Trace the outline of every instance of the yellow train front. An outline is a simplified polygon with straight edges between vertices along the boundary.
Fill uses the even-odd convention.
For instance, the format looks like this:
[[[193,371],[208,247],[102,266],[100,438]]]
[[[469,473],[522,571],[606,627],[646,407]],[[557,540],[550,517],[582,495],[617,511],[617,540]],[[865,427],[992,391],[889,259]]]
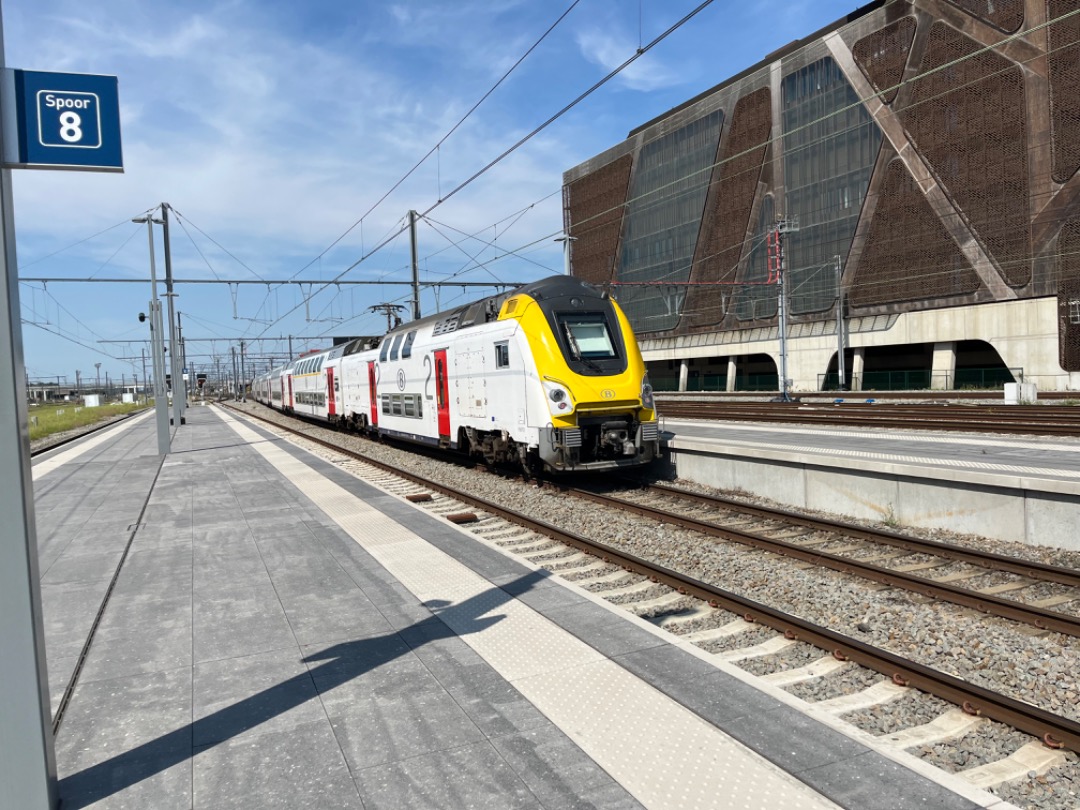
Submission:
[[[510,343],[517,343],[524,368],[527,419],[531,435],[527,463],[557,472],[626,468],[650,463],[659,453],[659,435],[652,390],[635,336],[623,312],[611,297],[592,286],[572,278],[556,276],[517,289],[502,301],[497,320],[503,324],[516,321],[518,326]],[[489,397],[513,397],[512,391],[488,391]]]

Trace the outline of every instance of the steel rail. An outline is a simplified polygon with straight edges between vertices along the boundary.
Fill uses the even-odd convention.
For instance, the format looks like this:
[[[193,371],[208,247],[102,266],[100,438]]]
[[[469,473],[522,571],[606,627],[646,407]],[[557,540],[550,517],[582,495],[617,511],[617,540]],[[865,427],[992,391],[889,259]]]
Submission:
[[[986,614],[1027,624],[1039,628],[1080,638],[1080,618],[984,593],[890,569],[880,566],[748,532],[722,526],[657,508],[634,503],[580,488],[563,488],[569,494],[605,506],[630,512],[649,519],[758,548],[816,565],[977,610]]]
[[[1030,561],[998,553],[972,549],[950,543],[924,540],[889,531],[871,529],[854,524],[817,518],[790,511],[756,506],[721,497],[686,491],[663,483],[652,483],[646,489],[684,500],[737,512],[762,519],[779,521],[818,531],[835,532],[854,538],[915,552],[925,553],[1000,571],[1004,571],[1033,579],[1080,588],[1080,571],[1035,561]]]
[[[925,691],[962,708],[966,713],[988,717],[1040,738],[1049,746],[1080,752],[1080,723],[976,685],[803,619],[633,555],[598,543],[542,520],[530,517],[464,491],[428,480],[394,465],[376,460],[245,410],[226,405],[229,409],[287,431],[320,445],[544,535],[673,589],[782,632],[789,638],[806,642],[828,651],[841,660],[851,660],[889,677],[896,683]]]

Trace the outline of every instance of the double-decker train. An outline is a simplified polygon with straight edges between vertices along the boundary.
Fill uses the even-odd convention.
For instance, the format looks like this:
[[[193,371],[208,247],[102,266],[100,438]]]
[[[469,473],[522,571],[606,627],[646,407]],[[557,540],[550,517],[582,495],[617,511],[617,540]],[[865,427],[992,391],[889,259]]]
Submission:
[[[254,399],[270,407],[329,422],[348,429],[461,451],[493,463],[514,462],[533,472],[593,471],[646,465],[658,455],[659,436],[653,393],[635,337],[617,302],[595,287],[570,277],[554,276],[441,313],[396,326],[378,341],[357,339],[326,351],[309,354],[254,378],[252,385]]]

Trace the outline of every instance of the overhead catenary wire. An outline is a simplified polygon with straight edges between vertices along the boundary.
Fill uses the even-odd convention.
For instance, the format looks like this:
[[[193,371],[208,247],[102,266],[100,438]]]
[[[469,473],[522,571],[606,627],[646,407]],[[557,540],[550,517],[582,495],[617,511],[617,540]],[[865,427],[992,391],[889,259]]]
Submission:
[[[495,158],[421,213],[425,216],[465,188],[569,111],[636,61],[710,5],[714,0],[706,0],[643,47],[639,47],[635,53],[580,95]]]
[[[421,215],[425,216],[480,177],[546,128],[552,123],[628,67],[634,62],[692,19],[703,10],[712,4],[713,0],[705,0],[703,2],[613,70],[587,90],[490,162],[429,207]],[[387,244],[390,240],[383,240],[376,247],[341,271],[333,280],[324,284],[322,290],[345,275]],[[299,307],[295,307],[286,314],[290,314]],[[407,229],[406,225],[395,236]],[[278,321],[274,321],[268,328],[272,327]]]
[[[531,46],[525,52],[495,83],[440,139],[424,156],[397,181],[358,219],[328,246],[306,265],[296,272],[294,277],[323,257],[355,228],[362,225],[364,219],[372,213],[424,163],[435,153],[442,160],[439,151],[442,145],[476,110],[522,63],[547,37],[578,4],[581,0],[574,0]],[[441,161],[439,167],[439,184],[441,187]]]

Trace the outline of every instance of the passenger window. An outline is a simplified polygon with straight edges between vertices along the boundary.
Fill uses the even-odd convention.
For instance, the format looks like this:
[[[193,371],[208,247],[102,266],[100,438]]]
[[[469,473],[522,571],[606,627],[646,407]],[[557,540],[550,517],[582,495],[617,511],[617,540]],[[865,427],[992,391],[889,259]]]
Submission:
[[[383,339],[380,352],[380,361],[386,362],[391,343],[388,335],[387,337]]]
[[[416,330],[408,332],[401,350],[401,358],[406,358],[411,357],[411,350],[416,334]]]
[[[405,334],[398,334],[395,338],[389,354],[391,361],[397,361],[399,349]]]
[[[508,342],[495,343],[495,350],[496,368],[506,368],[510,366],[509,357],[509,353]]]

